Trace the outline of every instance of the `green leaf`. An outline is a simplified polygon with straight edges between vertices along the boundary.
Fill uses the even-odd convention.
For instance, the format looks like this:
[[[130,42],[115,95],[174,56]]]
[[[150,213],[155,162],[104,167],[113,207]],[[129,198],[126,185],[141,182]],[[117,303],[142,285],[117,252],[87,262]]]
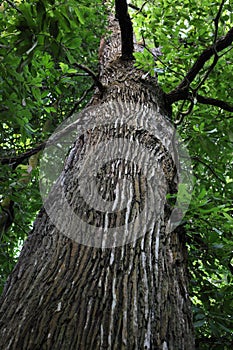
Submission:
[[[75,14],[76,14],[79,21],[83,26],[85,22],[85,21],[81,10],[76,6],[74,8]]]

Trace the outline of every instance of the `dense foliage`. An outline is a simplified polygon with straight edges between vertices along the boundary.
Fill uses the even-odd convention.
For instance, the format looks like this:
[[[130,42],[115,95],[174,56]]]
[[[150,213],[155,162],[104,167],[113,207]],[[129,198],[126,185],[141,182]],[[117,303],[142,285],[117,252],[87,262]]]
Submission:
[[[90,98],[93,88],[93,82],[86,70],[79,69],[75,63],[84,65],[98,73],[98,47],[106,20],[106,7],[101,0],[86,1],[62,0],[49,0],[23,1],[2,1],[0,8],[0,93],[1,166],[0,199],[1,203],[0,222],[0,261],[1,289],[7,276],[13,267],[19,250],[41,205],[41,201],[38,186],[38,166],[41,146],[55,128],[74,112],[80,110]],[[195,184],[191,203],[183,223],[187,231],[186,237],[189,250],[190,290],[192,298],[197,336],[197,347],[201,349],[230,349],[232,345],[233,325],[233,290],[232,286],[233,256],[232,230],[233,226],[233,177],[232,173],[233,153],[233,133],[232,112],[211,105],[197,103],[193,101],[181,101],[173,106],[173,122],[177,124],[178,131],[188,146],[193,165]],[[175,88],[184,77],[205,48],[215,43],[217,37],[224,36],[233,24],[233,8],[230,1],[199,1],[185,0],[181,2],[176,0],[144,1],[131,1],[130,13],[133,20],[136,37],[142,48],[141,52],[135,54],[137,66],[152,74],[156,74],[163,89],[168,92]],[[232,45],[219,53],[219,58],[215,68],[212,59],[203,68],[192,83],[192,89],[205,96],[233,103],[232,77]],[[12,158],[26,154],[16,160]]]
[[[87,72],[74,68],[74,63],[80,62],[98,71],[98,51],[99,41],[105,24],[104,10],[99,0],[95,2],[96,6],[88,6],[84,0],[77,6],[76,1],[23,1],[11,2],[3,1],[0,10],[0,23],[1,29],[0,50],[0,92],[1,106],[0,110],[1,150],[1,158],[16,156],[20,155],[31,149],[39,150],[41,145],[61,122],[74,112],[79,110],[90,99],[93,83]],[[19,246],[25,238],[38,210],[42,206],[38,185],[38,167],[39,151],[32,155],[23,157],[18,162],[10,161],[9,165],[2,162],[1,171],[0,199],[1,203],[0,230],[1,237],[0,256],[1,290],[4,281],[14,265]],[[9,225],[10,229],[6,231]]]

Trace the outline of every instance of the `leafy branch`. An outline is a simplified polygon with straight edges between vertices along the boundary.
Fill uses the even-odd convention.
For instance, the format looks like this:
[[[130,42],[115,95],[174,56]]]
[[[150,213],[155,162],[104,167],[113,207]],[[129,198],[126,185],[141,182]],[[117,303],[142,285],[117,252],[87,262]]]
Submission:
[[[6,164],[15,166],[14,167],[14,169],[18,165],[22,163],[25,159],[27,159],[36,154],[42,150],[48,145],[48,141],[46,140],[35,147],[17,156],[15,154],[15,156],[0,158],[0,164],[2,165],[6,165]],[[69,119],[75,112],[78,106],[79,105],[83,102],[89,92],[93,90],[95,85],[93,84],[91,87],[86,90],[85,90],[80,99],[76,102],[74,104],[72,108],[68,114],[64,119],[65,120]],[[67,129],[65,129],[66,133]]]
[[[159,57],[163,53],[160,51],[160,47],[151,49],[147,46],[145,37],[144,37],[143,33],[141,33],[142,37],[142,43],[139,44],[148,51],[153,57],[155,61],[159,61],[165,68],[176,76],[182,76],[180,77],[184,78],[184,76],[183,74],[178,72],[175,70],[174,70],[163,62]]]
[[[172,100],[172,95],[178,92],[180,92],[180,93],[185,89],[187,89],[196,77],[205,64],[212,56],[216,54],[216,52],[219,52],[223,50],[232,44],[233,40],[233,27],[232,27],[225,36],[219,39],[216,43],[205,50],[204,50],[188,73],[187,74],[183,80],[177,87],[177,88],[172,91],[166,95]]]
[[[185,100],[190,98],[198,102],[208,104],[212,104],[228,111],[232,111],[233,107],[229,103],[219,100],[201,96],[196,93],[200,87],[208,77],[210,73],[216,65],[220,57],[223,57],[217,54],[231,45],[233,41],[233,26],[224,37],[218,39],[214,39],[214,44],[209,47],[203,51],[187,74],[178,86],[173,90],[166,95],[167,103],[172,104],[180,100]],[[210,60],[214,56],[213,62],[202,80],[196,89],[191,89],[190,86],[191,84],[200,72],[204,66],[206,62]],[[219,11],[215,19],[215,37],[218,32],[218,23],[220,15],[224,1],[222,1]]]

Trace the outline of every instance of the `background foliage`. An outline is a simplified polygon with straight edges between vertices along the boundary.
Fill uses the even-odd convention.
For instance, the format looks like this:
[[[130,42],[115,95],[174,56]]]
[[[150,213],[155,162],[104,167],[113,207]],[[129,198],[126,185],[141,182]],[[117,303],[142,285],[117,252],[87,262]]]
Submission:
[[[98,73],[98,47],[106,21],[106,7],[101,0],[61,1],[57,0],[15,1],[1,1],[0,10],[0,103],[1,159],[14,157],[39,146],[64,119],[84,107],[92,95],[93,82],[86,72],[77,68],[76,63],[84,65]],[[189,249],[190,290],[193,303],[195,325],[197,334],[197,349],[232,349],[233,321],[233,290],[232,286],[233,256],[232,230],[233,226],[233,177],[232,173],[233,155],[233,135],[232,114],[214,106],[195,104],[186,117],[181,113],[190,107],[189,101],[176,103],[173,107],[173,122],[177,124],[178,131],[188,146],[193,165],[195,184],[191,204],[183,222],[187,231],[186,237]],[[202,1],[184,0],[138,1],[131,1],[130,13],[133,20],[137,40],[142,46],[142,52],[135,54],[137,66],[152,74],[156,74],[163,89],[167,92],[171,91],[184,77],[202,51],[213,43],[216,37],[225,35],[233,24],[233,7],[230,1],[223,1],[222,12],[216,27],[216,17],[219,12],[220,1]],[[41,201],[38,186],[38,168],[40,152],[39,150],[16,162],[2,162],[0,177],[0,238],[0,266],[1,288],[14,265],[20,248],[41,205]],[[210,73],[198,91],[204,95],[233,103],[232,81],[233,77],[232,46],[223,51],[216,67]],[[193,90],[198,86],[211,65],[211,60],[203,69],[192,84]]]

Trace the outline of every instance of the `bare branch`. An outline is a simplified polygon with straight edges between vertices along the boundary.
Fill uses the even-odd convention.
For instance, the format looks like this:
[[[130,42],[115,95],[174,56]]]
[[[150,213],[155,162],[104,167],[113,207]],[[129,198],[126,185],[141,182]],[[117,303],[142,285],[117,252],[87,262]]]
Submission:
[[[171,99],[171,96],[165,95],[166,100],[168,104],[171,104],[178,101],[183,100],[193,100],[193,102],[196,98],[196,101],[202,104],[206,104],[215,106],[227,111],[232,112],[233,112],[233,106],[227,102],[209,97],[205,97],[198,94],[194,94],[190,93],[187,89],[183,89],[174,93]]]
[[[121,50],[122,56],[120,57],[124,60],[132,60],[134,59],[133,54],[134,47],[133,40],[133,28],[132,23],[130,17],[128,13],[128,8],[127,1],[125,0],[116,0],[115,3],[116,18],[118,19],[121,31],[121,43],[122,45]]]
[[[228,103],[227,102],[212,98],[208,97],[204,97],[198,94],[196,96],[197,101],[202,104],[206,104],[215,106],[227,111],[232,112],[233,112],[233,105],[231,105]]]
[[[94,89],[95,85],[93,84],[91,87],[84,91],[83,95],[81,97],[78,101],[74,103],[74,105],[71,110],[68,114],[64,120],[66,120],[72,116],[75,112],[80,103],[83,102],[86,97],[88,93]]]
[[[171,104],[170,105],[178,101],[183,100],[187,100],[190,96],[190,99],[192,95],[191,94],[189,91],[188,87],[185,87],[181,89],[177,89],[179,88],[172,90],[169,94],[168,92],[165,96],[167,104]]]
[[[185,116],[189,115],[192,111],[194,106],[194,101],[192,98],[191,100],[187,99],[191,102],[190,103],[189,107],[186,111],[182,111],[183,108],[185,103],[188,100],[184,100],[182,104],[181,108],[177,115],[177,119],[180,115],[180,119],[176,122],[175,123],[174,122],[175,126],[181,125],[185,117]]]
[[[177,76],[181,76],[183,79],[184,75],[183,74],[176,71],[171,68],[162,61],[159,57],[159,56],[163,54],[162,53],[160,54],[156,54],[146,45],[146,41],[144,37],[143,33],[141,34],[142,36],[142,42],[143,40],[142,44],[139,44],[143,47],[152,55],[155,61],[159,61],[166,69],[173,73]]]
[[[227,34],[223,37],[218,40],[215,45],[213,45],[209,48],[203,51],[203,52],[199,57],[192,68],[191,69],[186,76],[184,80],[177,88],[181,88],[187,85],[188,81],[188,85],[192,82],[203,67],[206,62],[217,52],[219,52],[223,50],[232,44],[233,40],[233,28],[231,28]]]
[[[199,157],[198,156],[194,156],[190,158],[193,160],[195,160],[202,164],[207,168],[209,169],[211,173],[215,176],[218,181],[220,181],[220,182],[225,184],[226,182],[224,181],[218,176],[213,168],[203,160]]]
[[[129,7],[135,10],[140,11],[140,8],[137,6],[132,4],[128,4]]]
[[[221,4],[220,5],[219,10],[215,18],[214,19],[215,29],[214,44],[216,43],[218,34],[218,27],[219,21],[221,14],[225,1],[226,0],[222,0]]]
[[[94,81],[96,86],[97,86],[100,92],[103,93],[104,89],[104,87],[95,74],[91,69],[81,64],[75,63],[74,66],[80,69],[81,69],[89,74],[89,76],[91,76]]]
[[[146,0],[139,9],[137,13],[138,15],[138,13],[142,13],[142,11],[144,7],[148,2],[148,0]]]
[[[129,7],[134,10],[137,11],[133,13],[133,16],[138,16],[136,15],[140,14],[144,17],[146,18],[147,17],[147,13],[143,10],[143,8],[146,4],[149,1],[144,1],[146,2],[142,4],[141,8],[140,8],[137,6],[130,4],[128,4],[128,8]]]
[[[4,165],[7,164],[16,166],[22,162],[24,160],[44,149],[46,146],[50,146],[56,144],[57,141],[62,137],[63,137],[68,134],[76,128],[79,121],[76,121],[66,126],[61,130],[53,134],[53,137],[43,142],[34,148],[29,150],[22,154],[18,156],[16,156],[5,158],[0,158],[0,164]]]
[[[5,158],[0,158],[0,161],[1,165],[7,165],[5,164],[11,165],[18,166],[16,165],[20,164],[26,159],[37,153],[45,148],[46,144],[46,141],[45,141],[34,148],[29,150],[22,154],[18,156],[11,157]]]
[[[209,76],[212,71],[216,65],[218,61],[219,57],[217,54],[217,52],[214,57],[213,63],[210,65],[202,80],[201,81],[195,89],[195,91],[198,91],[201,86],[202,86]]]
[[[6,0],[6,1],[8,4],[9,5],[15,9],[18,13],[23,14],[13,2],[9,0]]]

